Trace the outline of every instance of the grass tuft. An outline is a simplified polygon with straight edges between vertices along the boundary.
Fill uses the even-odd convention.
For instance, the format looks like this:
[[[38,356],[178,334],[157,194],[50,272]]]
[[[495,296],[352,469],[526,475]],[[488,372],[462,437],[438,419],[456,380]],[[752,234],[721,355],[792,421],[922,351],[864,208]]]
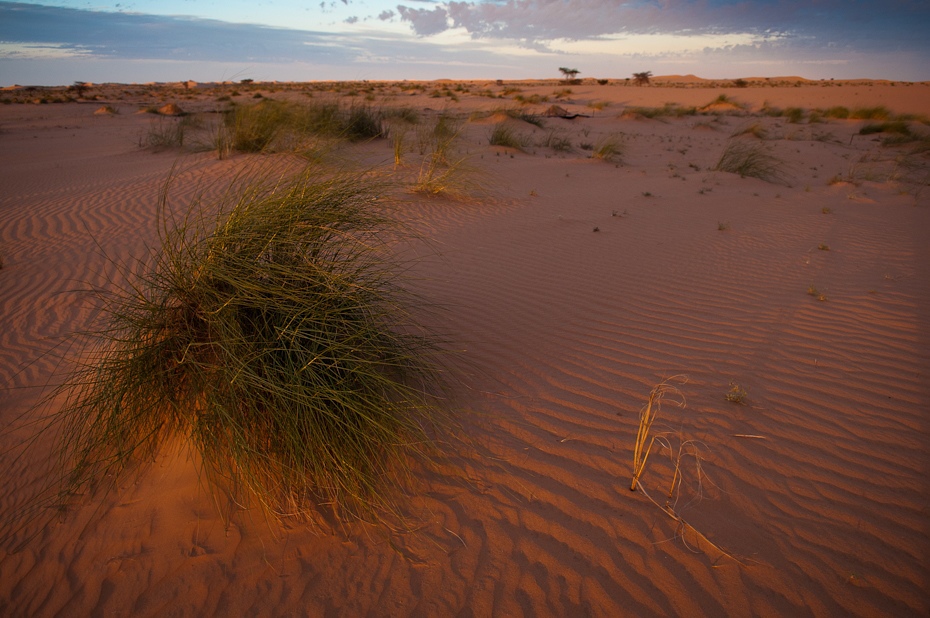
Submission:
[[[748,391],[736,383],[730,382],[730,388],[726,394],[725,399],[730,402],[741,404],[745,404],[748,397]]]
[[[528,143],[528,139],[524,136],[518,133],[505,122],[501,122],[494,125],[489,135],[489,144],[493,146],[499,146],[517,149],[522,151]]]
[[[306,171],[288,182],[258,182],[227,192],[213,225],[198,197],[178,220],[168,210],[166,189],[160,202],[161,245],[151,262],[124,292],[96,293],[107,320],[93,336],[89,357],[62,390],[67,399],[55,416],[63,471],[62,498],[101,485],[115,486],[120,475],[150,460],[170,440],[180,437],[199,452],[208,479],[242,505],[257,502],[275,515],[310,514],[321,504],[343,517],[373,517],[392,505],[392,487],[409,477],[410,456],[430,455],[435,430],[449,425],[438,396],[439,372],[430,360],[436,350],[431,338],[416,326],[407,310],[410,300],[399,284],[399,270],[390,255],[387,230],[394,228],[370,182],[359,175],[316,181]]]
[[[633,472],[630,490],[636,491],[639,480],[645,470],[646,463],[656,437],[650,438],[651,428],[658,415],[667,396],[672,396],[670,402],[679,407],[684,407],[685,403],[684,398],[679,389],[670,383],[674,380],[683,383],[687,380],[683,376],[675,376],[661,382],[652,389],[646,404],[640,411],[640,417],[637,436],[634,443],[633,466]]]
[[[368,105],[354,104],[347,108],[335,103],[324,103],[298,104],[266,99],[254,105],[237,107],[227,112],[225,124],[229,137],[225,139],[233,150],[250,153],[261,152],[298,152],[307,148],[308,143],[320,138],[362,141],[378,138],[384,134],[381,115]]]
[[[613,162],[618,161],[622,158],[624,147],[620,137],[616,135],[610,135],[600,139],[593,147],[592,158],[605,161]]]
[[[753,177],[769,182],[788,185],[788,180],[784,161],[774,155],[760,143],[751,143],[731,138],[714,169],[720,171],[738,174],[742,177]]]
[[[827,299],[826,295],[817,289],[815,285],[811,283],[807,290],[807,294],[815,298],[819,301],[826,301]]]
[[[869,123],[860,128],[859,135],[868,135],[878,133],[890,133],[910,137],[912,134],[908,123],[903,121],[887,121],[880,123]]]

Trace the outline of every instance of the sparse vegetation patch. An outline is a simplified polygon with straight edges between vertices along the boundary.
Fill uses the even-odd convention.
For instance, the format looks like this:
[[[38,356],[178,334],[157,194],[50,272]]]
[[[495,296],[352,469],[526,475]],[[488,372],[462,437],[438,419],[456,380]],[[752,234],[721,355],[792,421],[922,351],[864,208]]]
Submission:
[[[98,486],[113,487],[123,473],[151,461],[165,444],[179,437],[199,452],[208,479],[243,505],[256,501],[276,515],[310,514],[322,504],[344,517],[373,517],[393,504],[394,488],[409,475],[409,457],[432,453],[433,436],[448,420],[437,396],[438,374],[430,360],[435,346],[410,315],[411,301],[400,285],[386,230],[396,229],[377,198],[379,192],[361,175],[318,181],[305,172],[289,182],[250,184],[227,193],[214,225],[197,198],[178,220],[171,214],[165,197],[161,202],[162,245],[151,263],[124,292],[97,293],[105,318],[80,369],[62,389],[66,401],[52,422],[64,467],[60,499]]]

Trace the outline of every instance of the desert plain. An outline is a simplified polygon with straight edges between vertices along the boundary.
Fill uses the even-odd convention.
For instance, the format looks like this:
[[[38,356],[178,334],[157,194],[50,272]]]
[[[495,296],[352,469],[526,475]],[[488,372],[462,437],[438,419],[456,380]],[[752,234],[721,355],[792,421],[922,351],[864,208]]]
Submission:
[[[77,89],[6,88],[0,94],[0,467],[0,614],[12,616],[928,616],[930,602],[930,83],[748,79],[739,83],[670,75],[638,87],[625,80],[535,81],[84,85]],[[157,202],[169,176],[172,199],[182,203],[198,190],[217,191],[247,168],[288,170],[306,163],[323,175],[336,168],[364,169],[391,181],[390,200],[417,237],[398,248],[411,260],[409,285],[434,308],[422,317],[442,337],[455,377],[449,399],[463,434],[438,467],[415,467],[405,500],[406,527],[279,518],[217,501],[199,476],[196,455],[180,440],[108,492],[88,493],[57,513],[30,509],[56,463],[52,435],[39,431],[49,406],[39,404],[74,362],[69,336],[90,328],[96,318],[86,288],[125,285],[126,265],[158,246]],[[364,141],[330,140],[302,159],[291,152],[243,153],[216,147],[224,110],[270,100],[307,104],[324,101],[366,106],[383,120],[384,136]],[[640,412],[657,384],[674,384],[651,430],[657,436],[635,492],[630,489]],[[423,181],[438,123],[452,125],[451,175],[433,191]],[[735,144],[762,157],[762,177],[724,170],[722,155]]]

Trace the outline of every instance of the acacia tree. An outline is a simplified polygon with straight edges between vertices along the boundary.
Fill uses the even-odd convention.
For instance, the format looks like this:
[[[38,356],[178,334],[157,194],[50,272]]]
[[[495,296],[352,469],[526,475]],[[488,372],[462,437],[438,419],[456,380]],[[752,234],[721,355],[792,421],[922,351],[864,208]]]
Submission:
[[[559,70],[568,81],[574,80],[576,75],[581,72],[578,69],[562,67],[560,67]]]
[[[648,85],[652,76],[651,70],[638,73],[633,73],[634,84],[638,86]]]
[[[80,81],[75,81],[68,89],[76,93],[77,97],[82,98],[89,86],[87,83]]]

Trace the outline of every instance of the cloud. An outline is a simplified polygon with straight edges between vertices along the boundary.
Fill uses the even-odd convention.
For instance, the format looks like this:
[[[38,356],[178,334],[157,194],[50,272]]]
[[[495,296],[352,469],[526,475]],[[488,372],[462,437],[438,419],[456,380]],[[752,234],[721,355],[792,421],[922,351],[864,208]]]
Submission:
[[[397,8],[402,21],[410,22],[411,26],[416,34],[422,36],[427,36],[440,33],[446,31],[449,27],[447,10],[441,6],[436,7],[432,9],[415,9],[400,5]]]
[[[408,22],[417,35],[435,35],[450,29],[461,29],[475,39],[498,39],[536,44],[556,40],[592,40],[617,34],[660,34],[684,36],[732,34],[754,34],[763,40],[791,33],[798,36],[798,44],[826,45],[828,41],[878,48],[915,46],[930,51],[930,38],[926,34],[930,21],[930,4],[924,0],[818,0],[627,0],[449,0],[429,10],[398,7],[403,20]]]
[[[49,47],[102,58],[225,61],[232,59],[259,62],[332,59],[335,53],[328,43],[331,35],[318,32],[293,30],[186,17],[171,17],[122,13],[108,13],[37,5],[1,2],[0,7],[0,41],[21,44],[44,44]]]
[[[343,7],[343,0],[324,0],[331,22],[315,31],[199,18],[96,11],[0,1],[0,79],[32,83],[69,83],[75,79],[105,81],[118,63],[131,76],[130,65],[140,68],[133,80],[178,79],[196,75],[201,82],[246,70],[261,79],[308,79],[499,78],[557,77],[557,66],[576,66],[588,76],[616,77],[647,69],[669,73],[695,72],[703,77],[725,78],[759,74],[797,74],[809,77],[884,77],[892,79],[927,80],[930,63],[930,2],[911,0],[738,0],[405,0],[393,10],[352,0],[348,5],[357,8],[333,15],[328,7]],[[345,23],[355,12],[360,16],[354,27]],[[315,3],[303,7],[319,16]]]

